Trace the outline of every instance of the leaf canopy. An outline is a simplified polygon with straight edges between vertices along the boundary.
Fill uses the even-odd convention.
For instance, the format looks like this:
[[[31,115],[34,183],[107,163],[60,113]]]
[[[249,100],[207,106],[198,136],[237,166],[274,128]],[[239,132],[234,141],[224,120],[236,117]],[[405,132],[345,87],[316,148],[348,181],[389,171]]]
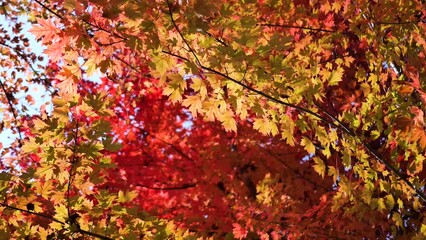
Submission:
[[[426,14],[424,1],[303,1],[299,0],[287,1],[198,1],[69,0],[33,1],[14,0],[0,10],[12,32],[0,27],[0,65],[4,71],[0,76],[2,131],[12,131],[17,140],[1,151],[0,180],[0,234],[10,238],[68,239],[81,237],[107,239],[193,239],[197,238],[278,239],[374,239],[378,238],[421,239],[425,238],[425,172],[424,168],[426,141],[424,114],[426,102]],[[23,33],[22,14],[34,24],[30,31],[43,46],[48,63],[31,51],[29,39]],[[27,92],[33,84],[43,87],[51,102],[40,106],[34,115],[28,108],[38,101]]]

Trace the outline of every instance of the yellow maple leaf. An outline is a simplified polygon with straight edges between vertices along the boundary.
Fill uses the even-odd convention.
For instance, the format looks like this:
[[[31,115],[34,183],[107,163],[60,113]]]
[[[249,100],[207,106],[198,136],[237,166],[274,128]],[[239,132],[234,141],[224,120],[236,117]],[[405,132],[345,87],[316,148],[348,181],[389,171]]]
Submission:
[[[230,111],[227,111],[219,117],[219,119],[224,127],[226,131],[234,131],[234,133],[237,129],[236,121],[235,121],[233,112],[229,110]]]
[[[282,134],[282,137],[285,141],[286,139],[287,144],[289,144],[291,146],[295,146],[294,138],[293,134],[289,131],[290,130],[284,129],[281,134]]]
[[[207,121],[213,121],[217,118],[216,117],[220,115],[217,102],[211,99],[206,101],[203,104],[203,109],[205,110],[204,115],[204,120]]]
[[[272,120],[265,118],[259,118],[254,120],[253,128],[257,130],[261,133],[265,135],[269,135],[270,133],[273,137],[274,136],[277,134],[278,134],[278,128],[276,124]]]
[[[184,99],[182,105],[186,107],[189,107],[189,110],[194,118],[196,118],[197,114],[202,108],[202,102],[199,95],[194,95],[196,96],[187,96],[185,100]]]
[[[337,85],[342,79],[344,71],[343,68],[339,67],[334,71],[333,71],[329,79],[328,83],[330,86]]]
[[[314,157],[313,159],[315,163],[314,168],[315,171],[323,177],[324,177],[326,169],[326,167],[323,161],[321,161],[323,160],[317,157]]]
[[[68,211],[67,207],[63,204],[59,204],[54,207],[55,209],[55,218],[60,221],[65,222],[68,217]]]
[[[192,78],[192,84],[190,85],[193,90],[199,92],[202,99],[204,99],[207,95],[207,89],[205,85],[201,79],[197,77],[193,77],[195,78]]]
[[[305,147],[304,149],[309,153],[312,154],[316,153],[315,152],[315,147],[311,140],[306,137],[303,137],[301,141],[301,145]]]

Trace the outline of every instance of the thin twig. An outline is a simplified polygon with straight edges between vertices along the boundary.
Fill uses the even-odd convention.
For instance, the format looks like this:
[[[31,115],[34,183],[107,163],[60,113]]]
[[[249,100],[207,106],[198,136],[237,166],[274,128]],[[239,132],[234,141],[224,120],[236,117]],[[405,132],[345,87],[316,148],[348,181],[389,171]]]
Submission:
[[[11,113],[12,112],[15,122],[18,122],[18,118],[17,111],[14,107],[12,98],[14,98],[12,93],[8,93],[5,86],[1,80],[0,81],[0,85],[2,89],[5,94]],[[22,147],[22,139],[23,141],[21,130],[19,125],[17,123],[16,128],[18,132],[18,139],[19,147]]]
[[[405,21],[407,22],[384,22],[380,21],[378,22],[373,22],[373,24],[380,25],[406,25],[413,24],[417,24],[420,22]]]
[[[194,159],[193,159],[187,155],[180,149],[173,144],[163,140],[159,138],[154,135],[150,134],[152,135],[149,135],[155,139],[159,140],[161,142],[170,146],[171,147],[182,156],[187,159],[193,162],[195,162]]]
[[[75,167],[77,161],[76,152],[78,141],[78,127],[79,129],[78,123],[78,119],[76,122],[76,126],[74,140],[73,153],[71,161],[71,166],[70,166],[68,182],[67,187],[67,206],[68,216],[71,216],[70,201],[70,197],[71,185],[73,180],[73,176],[74,172],[73,173],[74,165]]]
[[[269,100],[280,104],[289,107],[291,107],[300,111],[307,113],[316,117],[330,125],[334,127],[338,128],[339,126],[329,121],[318,114],[308,109],[289,103],[283,101],[275,98],[271,96],[245,84],[233,78],[228,75],[206,66],[202,65],[200,65],[201,68],[229,80],[246,89],[263,97],[264,97]],[[190,61],[190,60],[186,58],[167,51],[161,51],[164,53],[181,59],[186,61]]]
[[[317,104],[314,105],[319,108],[322,112],[332,119],[332,121],[330,121],[316,113],[306,108],[300,107],[296,105],[282,101],[271,96],[245,84],[223,73],[211,68],[201,65],[200,67],[203,69],[225,78],[241,86],[246,89],[259,95],[271,101],[285,106],[294,108],[300,111],[314,116],[318,118],[329,125],[334,127],[354,138],[366,149],[368,153],[381,163],[385,165],[386,168],[392,172],[405,183],[426,203],[426,196],[418,189],[406,178],[395,168],[381,157],[370,145],[362,141],[362,138],[356,134],[346,126],[339,120],[326,111],[324,108]],[[176,54],[170,54],[165,51],[162,52],[176,57]],[[188,60],[183,57],[179,56],[180,59]]]
[[[114,36],[123,40],[128,40],[128,39],[116,33],[110,31],[104,28],[94,24],[86,20],[82,19],[80,20],[87,24],[93,27],[110,34],[114,35]],[[39,1],[37,0],[33,0],[36,2],[45,9],[49,12],[56,16],[57,17],[61,19],[63,19],[65,18],[58,13],[48,7]]]
[[[128,40],[128,39],[116,33],[99,26],[92,23],[86,20],[82,19],[83,22],[89,25],[102,31],[110,34],[122,40],[123,41]]]
[[[10,49],[10,50],[15,52],[15,54],[27,63],[31,70],[37,77],[37,79],[42,80],[40,81],[44,82],[44,86],[49,90],[51,94],[55,94],[55,91],[50,90],[49,88],[52,87],[51,83],[47,81],[50,80],[50,81],[53,79],[46,78],[42,78],[41,74],[36,70],[32,64],[28,59],[28,56],[9,45],[3,42],[0,42],[0,46],[1,45]]]
[[[141,187],[146,188],[152,190],[157,190],[162,191],[162,190],[166,191],[173,190],[183,190],[195,187],[198,183],[196,182],[194,183],[186,183],[180,186],[168,187],[154,187],[141,184],[137,184],[135,185]]]
[[[331,33],[336,32],[335,30],[331,30],[316,28],[307,27],[303,26],[298,26],[282,24],[264,23],[259,23],[258,26],[268,27],[281,28],[290,28],[306,30],[320,32],[327,32]]]
[[[113,239],[106,236],[103,236],[103,235],[92,232],[87,231],[82,229],[79,229],[78,232],[82,234],[98,238],[98,239],[107,240],[113,240]]]
[[[173,11],[171,7],[171,4],[169,0],[167,0],[167,4],[169,9],[169,13],[171,20],[171,21],[174,26],[174,27],[190,51],[194,57],[196,61],[197,65],[201,66],[202,65],[195,52],[187,41],[182,34],[177,25],[173,17]]]
[[[16,207],[11,206],[4,203],[0,203],[1,206],[14,210],[24,212],[37,216],[48,219],[55,222],[62,224],[66,224],[65,223],[61,221],[56,219],[53,217],[42,213],[38,213],[36,212],[23,209]]]
[[[59,221],[61,220],[56,219],[52,216],[45,214],[27,210],[12,206],[8,205],[4,203],[0,203],[0,205],[9,209],[10,209],[18,211],[23,212],[37,216],[50,220],[54,222],[60,223],[61,225],[65,225],[65,222]],[[99,234],[87,231],[82,229],[78,229],[76,232],[80,233],[84,235],[95,237],[99,239],[106,240],[113,240],[113,239]]]
[[[120,57],[118,56],[119,55],[113,54],[114,59],[115,58],[133,70],[138,73],[144,76],[148,77],[151,75],[142,72],[138,69]]]
[[[54,11],[52,10],[48,7],[44,5],[44,4],[37,0],[33,0],[37,3],[43,8],[57,17],[61,19],[63,19],[63,17]]]
[[[283,160],[278,156],[274,153],[263,148],[264,147],[258,146],[260,147],[270,155],[274,157],[276,159],[288,169],[295,175],[300,178],[313,185],[324,190],[325,191],[329,191],[330,189],[321,185],[314,181],[305,177],[305,176],[301,174],[295,169],[290,166],[287,162]]]
[[[209,32],[204,30],[203,32],[207,34],[209,36],[213,38],[219,43],[226,47],[230,47],[229,46],[227,43],[220,39],[214,36],[210,33]]]

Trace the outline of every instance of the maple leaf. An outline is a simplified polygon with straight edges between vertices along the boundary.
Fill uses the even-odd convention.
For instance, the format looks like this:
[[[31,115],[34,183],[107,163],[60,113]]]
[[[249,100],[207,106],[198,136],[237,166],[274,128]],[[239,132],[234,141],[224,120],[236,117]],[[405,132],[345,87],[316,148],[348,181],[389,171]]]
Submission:
[[[57,27],[55,22],[50,19],[38,18],[36,18],[36,20],[39,25],[33,25],[32,29],[28,30],[34,35],[36,39],[41,39],[42,37],[44,42],[48,42],[53,40],[55,35],[56,34],[61,30]]]
[[[237,131],[237,126],[236,122],[234,118],[234,115],[232,111],[227,111],[222,115],[220,115],[219,119],[224,127],[226,131]]]
[[[341,80],[342,82],[343,76],[343,72],[344,72],[343,68],[339,68],[341,67],[338,68],[334,71],[332,73],[329,80],[329,85],[332,86],[337,85]]]
[[[30,105],[33,105],[35,103],[34,99],[31,95],[27,95],[25,98]]]
[[[247,237],[248,231],[241,226],[241,225],[237,223],[233,223],[232,225],[233,227],[233,231],[234,237],[238,239],[242,239]]]
[[[416,89],[422,88],[421,87],[419,77],[419,73],[417,69],[413,66],[409,65],[407,65],[405,70],[404,72],[412,81],[411,85]]]
[[[44,53],[47,54],[52,62],[56,62],[60,61],[64,51],[64,47],[65,45],[62,41],[58,41],[54,43],[44,50]]]
[[[182,105],[186,107],[189,107],[189,110],[194,118],[196,118],[198,112],[201,111],[202,107],[202,102],[200,98],[200,96],[196,95],[194,96],[187,96],[186,99],[183,100]]]
[[[424,25],[415,10],[423,9],[421,1],[367,1],[351,9],[349,0],[324,1],[320,4],[305,0],[293,0],[291,7],[282,5],[285,16],[265,1],[190,1],[166,2],[159,8],[157,1],[146,1],[142,4],[88,2],[80,0],[55,0],[22,8],[25,4],[19,1],[8,1],[6,21],[11,21],[12,34],[1,35],[4,73],[0,90],[5,98],[0,131],[14,131],[20,139],[0,152],[0,190],[9,192],[0,209],[3,218],[11,224],[0,227],[6,238],[59,238],[70,230],[78,237],[91,238],[87,233],[107,234],[106,239],[132,238],[185,239],[194,233],[199,236],[274,239],[308,239],[318,235],[324,238],[355,239],[376,238],[378,225],[381,235],[391,238],[421,238],[425,231],[419,223],[424,218],[422,184],[426,134],[423,128],[426,99],[422,84],[426,59]],[[58,95],[40,114],[26,110],[28,86],[34,82],[56,92],[46,98]],[[34,22],[34,16],[40,17],[32,31],[41,42],[50,60],[46,65],[33,53],[20,22],[24,10]],[[49,218],[41,219],[25,209],[28,203],[34,204],[34,210],[48,216],[54,211],[70,228]],[[66,210],[78,211],[80,228],[94,231],[78,230]],[[17,76],[28,69],[38,70],[37,79],[29,73],[28,80]],[[98,82],[90,78],[98,68],[103,74]],[[192,230],[180,229],[175,226],[189,226]],[[389,209],[396,209],[390,216],[386,217]]]
[[[318,172],[323,178],[325,175],[326,167],[323,161],[318,157],[314,157],[313,159],[316,165],[314,165],[314,168],[316,172]]]
[[[260,132],[265,135],[272,134],[270,135],[274,136],[278,134],[278,128],[276,124],[272,121],[268,119],[263,118],[261,119],[255,119],[253,126],[254,129],[259,130],[259,132]],[[289,140],[290,142],[293,140]]]
[[[46,164],[41,167],[38,168],[36,172],[36,175],[43,178],[47,181],[54,178],[54,166],[52,165],[48,165]]]
[[[71,96],[76,94],[77,92],[77,84],[79,80],[78,77],[81,73],[80,74],[80,70],[77,66],[77,68],[73,67],[75,68],[64,68],[57,76],[58,80],[61,80],[61,82],[57,84],[58,87],[64,95],[65,96]]]
[[[207,95],[207,89],[205,85],[201,79],[197,77],[193,77],[192,80],[193,81],[191,85],[189,86],[195,91],[199,91],[200,93],[201,99],[205,98]]]
[[[291,146],[295,146],[295,142],[293,133],[286,129],[282,131],[282,137],[285,141],[286,139],[287,144],[289,144]]]
[[[301,145],[305,147],[305,149],[308,153],[313,154],[315,153],[315,147],[311,140],[306,137],[302,137],[301,144]]]
[[[410,110],[411,113],[415,115],[415,117],[413,119],[415,125],[425,126],[424,125],[424,112],[420,109],[417,107],[412,107]]]
[[[66,206],[62,204],[60,204],[55,206],[55,218],[59,220],[60,221],[65,222],[68,217],[68,210]]]
[[[70,77],[63,80],[63,81],[58,84],[58,88],[62,90],[60,91],[65,95],[75,95],[77,92],[77,87],[76,80],[72,77]]]
[[[425,105],[426,105],[426,93],[422,91],[418,90],[418,91],[420,95],[421,102]]]

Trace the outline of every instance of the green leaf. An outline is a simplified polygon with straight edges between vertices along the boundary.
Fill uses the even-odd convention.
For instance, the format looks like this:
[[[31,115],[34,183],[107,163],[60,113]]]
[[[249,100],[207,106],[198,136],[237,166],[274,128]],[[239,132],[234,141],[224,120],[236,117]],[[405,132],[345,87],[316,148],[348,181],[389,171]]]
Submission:
[[[122,145],[120,143],[114,142],[113,143],[113,139],[110,137],[108,137],[102,141],[102,144],[105,149],[112,152],[116,152],[121,149]]]
[[[120,203],[124,203],[132,201],[132,200],[138,196],[138,192],[136,191],[129,191],[125,192],[121,190],[120,190],[118,194],[118,200]]]
[[[343,165],[346,167],[350,167],[351,165],[351,157],[350,155],[346,150],[343,154]]]

